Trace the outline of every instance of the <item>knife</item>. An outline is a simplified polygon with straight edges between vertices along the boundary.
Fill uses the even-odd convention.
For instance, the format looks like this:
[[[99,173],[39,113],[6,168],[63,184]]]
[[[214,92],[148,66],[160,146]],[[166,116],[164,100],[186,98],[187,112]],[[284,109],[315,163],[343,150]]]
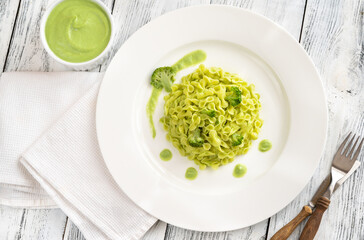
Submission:
[[[326,178],[325,178],[312,198],[309,203],[309,204],[304,206],[298,215],[282,228],[272,236],[271,240],[286,240],[291,234],[298,225],[305,219],[313,213],[311,212],[315,209],[316,205],[318,199],[325,194],[329,187],[332,179],[331,177],[331,173],[330,172]],[[350,171],[341,179],[338,182],[333,190],[333,192],[335,192],[341,184],[345,182],[360,165],[360,161],[356,161]]]

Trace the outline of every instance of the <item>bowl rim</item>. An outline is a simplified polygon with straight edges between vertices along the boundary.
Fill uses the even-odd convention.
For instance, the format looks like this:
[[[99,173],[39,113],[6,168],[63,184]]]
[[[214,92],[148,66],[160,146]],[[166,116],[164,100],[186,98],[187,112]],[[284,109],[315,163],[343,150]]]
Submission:
[[[50,48],[47,41],[45,34],[45,28],[47,20],[49,15],[53,10],[56,6],[66,0],[56,0],[48,7],[47,8],[42,17],[40,27],[40,38],[43,46],[46,51],[53,59],[62,64],[67,65],[73,67],[82,67],[84,66],[93,64],[103,58],[108,53],[111,48],[114,37],[114,24],[112,16],[109,10],[104,3],[99,0],[89,0],[93,2],[94,2],[100,6],[104,11],[107,15],[109,20],[111,29],[110,38],[108,43],[104,50],[97,56],[94,58],[90,60],[82,62],[70,62],[62,59],[55,54]]]

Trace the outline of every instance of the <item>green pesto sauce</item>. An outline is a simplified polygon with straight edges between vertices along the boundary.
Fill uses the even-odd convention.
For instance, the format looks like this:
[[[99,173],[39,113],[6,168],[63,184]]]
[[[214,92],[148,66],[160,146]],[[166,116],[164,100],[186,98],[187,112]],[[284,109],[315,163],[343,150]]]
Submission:
[[[197,179],[196,178],[198,174],[197,170],[195,168],[191,167],[187,169],[185,174],[185,178],[191,180]]]
[[[239,178],[243,177],[246,173],[247,172],[247,168],[246,166],[241,164],[237,164],[234,169],[233,174],[234,177]]]
[[[52,10],[47,19],[45,29],[45,34],[47,42],[52,52],[60,58],[66,61],[75,63],[89,61],[101,54],[108,44],[111,36],[111,24],[107,14],[98,4],[90,0],[65,0],[61,2]]]
[[[206,53],[202,50],[196,50],[192,52],[187,54],[179,60],[173,65],[171,66],[174,71],[177,72],[178,72],[184,69],[192,66],[202,62],[206,59]]]
[[[147,116],[149,120],[149,124],[152,131],[152,135],[154,139],[156,135],[156,132],[153,119],[153,114],[156,108],[156,106],[158,102],[158,98],[162,90],[163,89],[158,89],[153,87],[153,90],[148,102],[147,105],[146,112],[147,110]]]
[[[161,151],[160,156],[161,160],[166,161],[168,161],[172,159],[172,153],[169,149],[165,149]]]
[[[195,65],[202,62],[206,59],[206,53],[202,50],[196,50],[192,52],[187,54],[175,63],[175,64],[171,66],[175,72],[177,72],[188,67]],[[163,89],[157,89],[153,87],[153,90],[150,98],[147,104],[147,109],[146,107],[147,114],[148,120],[149,118],[149,123],[152,133],[153,138],[155,138],[156,134],[156,132],[153,119],[153,114],[155,110],[156,106],[158,102],[158,98],[162,90]]]
[[[263,140],[259,143],[259,151],[264,152],[265,152],[271,149],[272,145],[272,144],[269,140],[265,139]]]

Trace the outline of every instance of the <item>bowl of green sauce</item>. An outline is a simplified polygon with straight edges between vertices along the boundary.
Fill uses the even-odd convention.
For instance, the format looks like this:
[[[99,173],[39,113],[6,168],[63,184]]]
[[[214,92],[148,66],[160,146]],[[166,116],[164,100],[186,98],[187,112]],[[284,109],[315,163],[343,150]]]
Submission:
[[[85,69],[94,67],[98,64],[105,60],[109,52],[113,38],[113,22],[111,14],[105,5],[100,0],[58,0],[46,10],[42,18],[40,30],[40,35],[43,46],[50,56],[60,63],[70,66],[76,69]]]

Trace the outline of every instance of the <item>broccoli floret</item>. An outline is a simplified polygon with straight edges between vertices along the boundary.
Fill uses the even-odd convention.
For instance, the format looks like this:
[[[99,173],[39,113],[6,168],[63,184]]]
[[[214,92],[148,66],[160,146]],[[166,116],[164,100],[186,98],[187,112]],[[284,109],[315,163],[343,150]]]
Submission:
[[[162,89],[163,88],[168,92],[172,91],[171,90],[172,83],[175,81],[175,77],[176,73],[171,67],[161,67],[156,69],[155,69],[151,77],[151,85],[158,89]]]
[[[216,111],[214,110],[210,110],[204,109],[200,111],[202,112],[200,113],[208,115],[210,117],[215,117],[216,113]]]
[[[242,100],[241,94],[242,94],[238,87],[231,87],[230,90],[230,92],[228,92],[226,97],[225,100],[227,100],[230,104],[230,105],[234,106],[234,107],[238,105]]]
[[[195,147],[201,147],[203,145],[204,141],[204,140],[201,136],[201,130],[200,128],[196,128],[188,138],[188,142],[190,146]]]
[[[231,137],[232,146],[237,146],[241,144],[244,137],[240,134],[238,133],[234,133]]]

